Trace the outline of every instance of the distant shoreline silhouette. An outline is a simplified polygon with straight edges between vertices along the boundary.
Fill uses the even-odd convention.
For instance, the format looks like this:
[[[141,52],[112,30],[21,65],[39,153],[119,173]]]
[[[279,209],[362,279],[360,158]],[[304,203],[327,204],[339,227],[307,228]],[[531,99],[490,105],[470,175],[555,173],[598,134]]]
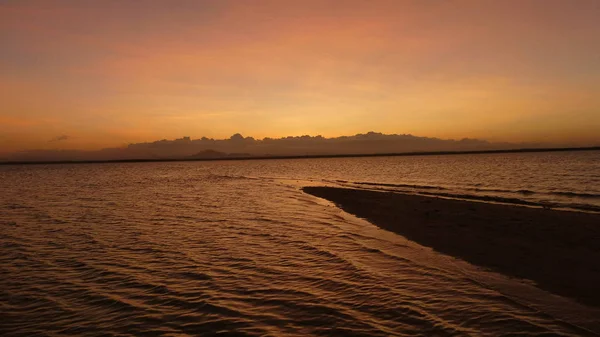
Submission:
[[[97,150],[55,149],[33,149],[0,154],[0,163],[43,162],[104,162],[127,161],[158,161],[213,160],[248,158],[258,159],[293,158],[316,158],[339,157],[414,155],[466,153],[492,153],[496,151],[541,151],[549,149],[600,148],[600,144],[555,144],[491,142],[486,140],[466,138],[458,139],[444,139],[432,137],[415,136],[410,134],[387,134],[371,131],[353,135],[327,138],[320,135],[314,136],[307,135],[257,139],[253,137],[246,137],[237,133],[228,138],[218,139],[203,137],[195,139],[185,137],[169,140],[165,139],[149,142],[132,143],[122,147],[105,148]]]
[[[260,155],[254,156],[244,153],[239,155],[223,153],[221,157],[198,157],[194,156],[182,158],[159,158],[137,159],[90,160],[66,160],[26,161],[0,161],[0,165],[33,165],[56,164],[82,164],[105,163],[125,163],[148,162],[179,162],[202,161],[221,161],[244,160],[272,160],[295,159],[341,158],[380,157],[419,156],[450,155],[479,154],[525,153],[545,152],[594,151],[600,151],[600,146],[592,147],[575,147],[553,148],[530,148],[491,150],[455,151],[436,151],[385,153],[349,154],[304,155],[276,155],[270,156]]]

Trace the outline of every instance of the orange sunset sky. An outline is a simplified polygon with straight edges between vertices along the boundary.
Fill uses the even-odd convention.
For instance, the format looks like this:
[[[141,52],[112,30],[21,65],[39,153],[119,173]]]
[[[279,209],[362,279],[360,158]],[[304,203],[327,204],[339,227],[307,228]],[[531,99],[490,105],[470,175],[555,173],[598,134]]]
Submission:
[[[309,134],[330,137],[372,131],[446,138],[479,138],[498,141],[578,145],[600,145],[600,0],[532,0],[330,1],[252,1],[118,1],[0,0],[0,151],[65,148],[94,149],[181,136],[225,138],[237,132],[257,138]]]

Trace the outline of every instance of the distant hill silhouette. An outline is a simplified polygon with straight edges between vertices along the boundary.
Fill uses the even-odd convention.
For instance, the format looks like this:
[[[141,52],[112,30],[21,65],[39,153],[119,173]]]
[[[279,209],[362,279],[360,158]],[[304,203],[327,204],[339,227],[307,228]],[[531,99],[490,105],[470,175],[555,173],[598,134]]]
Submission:
[[[226,153],[217,151],[210,149],[206,150],[204,150],[198,153],[188,157],[188,158],[193,159],[206,159],[227,158],[250,157],[251,155],[247,153]]]
[[[407,134],[385,134],[373,132],[362,134],[329,138],[321,136],[298,136],[292,137],[255,139],[251,137],[245,137],[238,133],[227,139],[215,139],[203,137],[199,139],[184,138],[131,144],[120,148],[110,148],[94,151],[66,150],[36,150],[11,153],[3,156],[3,161],[78,161],[146,159],[224,158],[257,156],[261,157],[278,156],[301,156],[362,154],[445,151],[482,151],[524,148],[542,148],[545,144],[507,143],[492,143],[484,140],[464,138],[460,140],[420,137]]]

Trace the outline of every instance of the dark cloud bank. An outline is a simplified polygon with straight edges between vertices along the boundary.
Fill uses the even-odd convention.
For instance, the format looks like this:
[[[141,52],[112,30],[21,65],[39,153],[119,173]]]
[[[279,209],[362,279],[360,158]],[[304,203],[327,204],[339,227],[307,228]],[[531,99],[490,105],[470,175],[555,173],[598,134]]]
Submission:
[[[162,140],[153,142],[132,144],[121,148],[109,148],[96,151],[62,150],[37,150],[18,152],[4,155],[1,161],[65,161],[98,160],[152,159],[219,158],[223,157],[286,156],[364,154],[445,151],[477,151],[543,147],[543,144],[530,144],[492,143],[487,141],[474,139],[450,140],[444,140],[436,138],[422,137],[405,134],[399,135],[395,134],[389,135],[373,132],[363,134],[330,138],[305,136],[278,138],[279,139],[265,138],[260,140],[236,134],[227,139],[216,140],[204,137],[199,139],[192,139],[188,137],[172,140]]]

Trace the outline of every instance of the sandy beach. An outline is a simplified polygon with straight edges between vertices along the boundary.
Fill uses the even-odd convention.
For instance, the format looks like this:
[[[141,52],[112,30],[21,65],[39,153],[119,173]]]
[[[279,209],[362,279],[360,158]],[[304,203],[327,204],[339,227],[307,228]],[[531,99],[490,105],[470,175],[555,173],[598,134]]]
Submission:
[[[541,288],[556,294],[572,298],[582,303],[600,307],[600,243],[600,214],[595,214],[494,204],[383,192],[325,187],[304,187],[304,192],[332,201],[347,212],[368,220],[379,227],[399,234],[411,240],[440,252],[463,259],[473,264],[511,276],[532,280]]]

